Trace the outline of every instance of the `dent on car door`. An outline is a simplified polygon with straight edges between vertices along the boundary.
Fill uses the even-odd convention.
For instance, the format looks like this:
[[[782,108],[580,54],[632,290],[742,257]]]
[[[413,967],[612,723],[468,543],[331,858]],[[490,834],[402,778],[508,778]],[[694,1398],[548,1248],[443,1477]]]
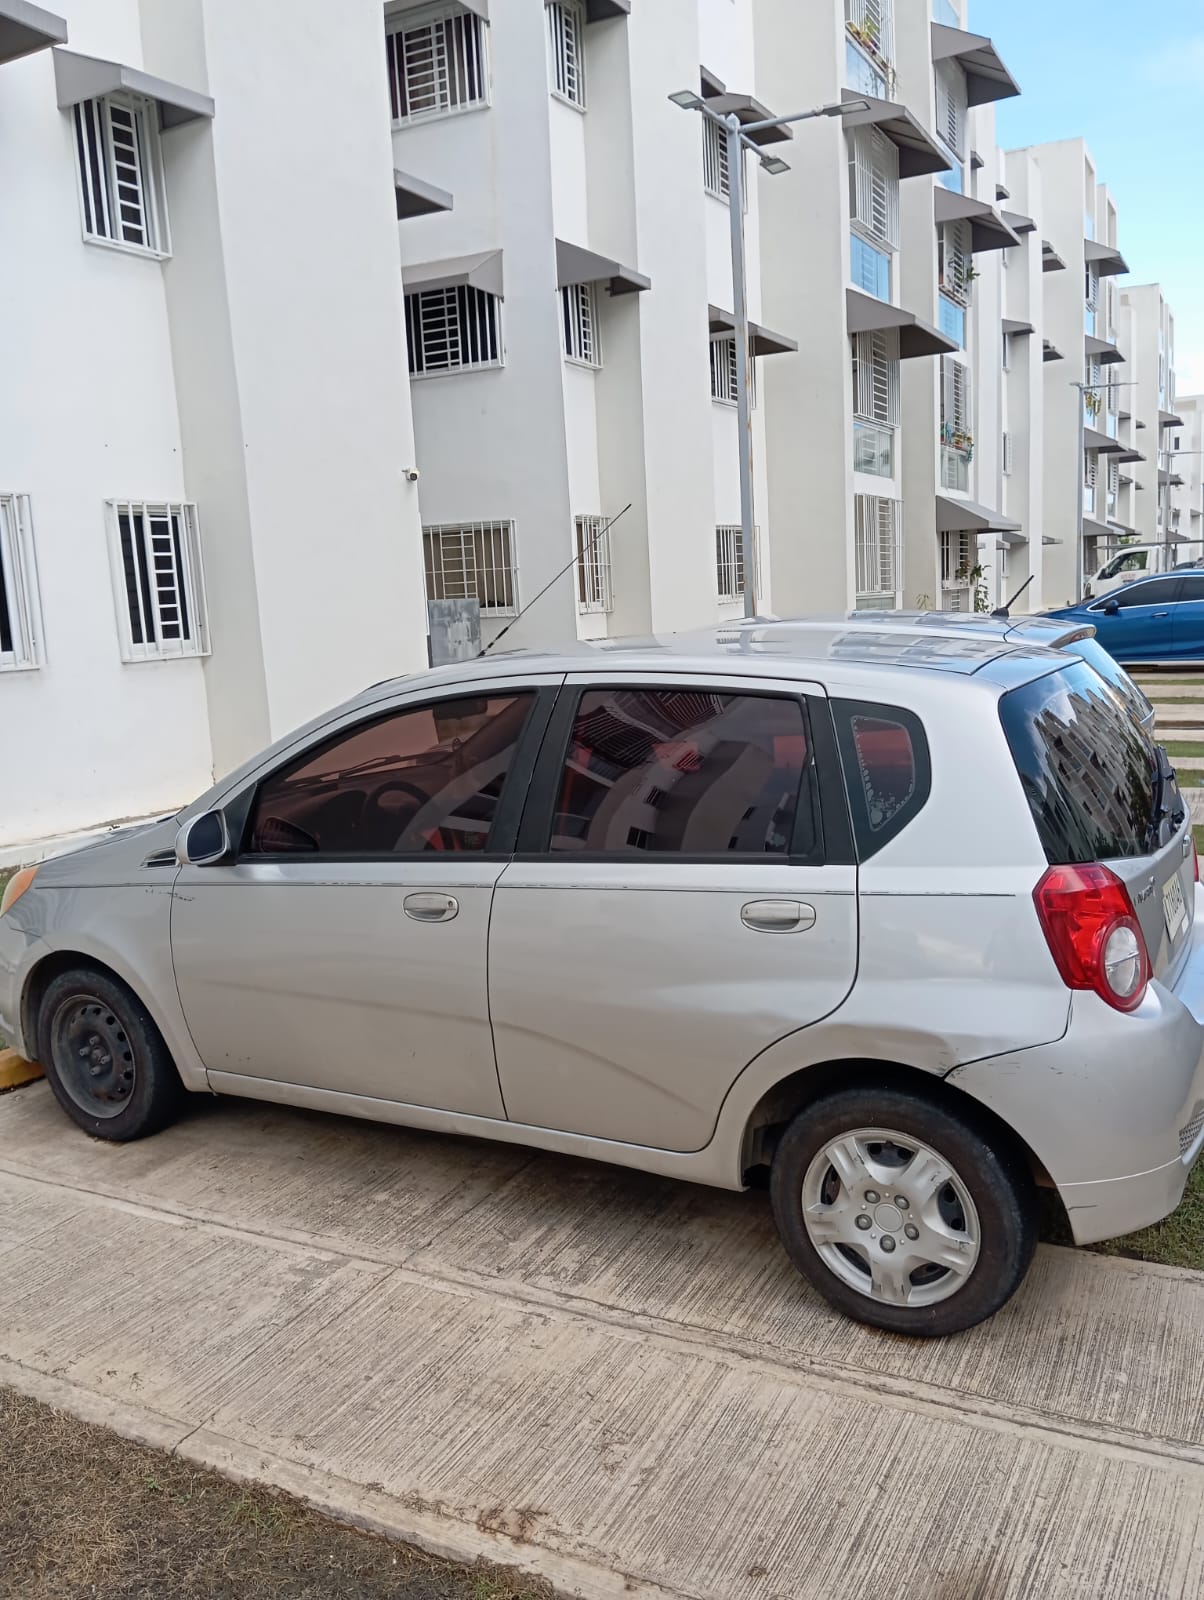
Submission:
[[[747,1063],[774,1042],[836,1010],[852,987],[857,962],[856,873],[847,839],[819,803],[821,761],[834,774],[836,760],[830,717],[821,690],[808,701],[796,685],[732,679],[695,681],[617,675],[601,683],[571,679],[561,695],[541,756],[515,859],[498,881],[490,933],[490,998],[499,1071],[508,1117],[517,1122],[676,1151],[702,1148],[710,1139],[724,1097]]]
[[[225,864],[181,869],[173,897],[172,946],[180,998],[193,1038],[216,1087],[249,1089],[270,1082],[490,1116],[504,1116],[494,1063],[486,982],[487,935],[493,888],[513,847],[521,798],[558,679],[512,686],[495,680],[386,707],[314,740],[257,782],[237,856]]]

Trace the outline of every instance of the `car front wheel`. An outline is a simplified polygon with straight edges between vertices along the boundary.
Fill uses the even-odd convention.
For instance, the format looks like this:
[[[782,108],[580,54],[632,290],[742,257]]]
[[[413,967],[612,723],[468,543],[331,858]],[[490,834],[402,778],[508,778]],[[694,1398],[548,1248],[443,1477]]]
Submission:
[[[906,1090],[853,1088],[824,1097],[801,1112],[784,1134],[773,1161],[771,1188],[775,1220],[786,1250],[797,1267],[834,1306],[857,1320],[898,1333],[931,1337],[962,1331],[990,1316],[1013,1295],[1027,1272],[1036,1240],[1036,1205],[1033,1181],[1008,1144],[950,1110]]]

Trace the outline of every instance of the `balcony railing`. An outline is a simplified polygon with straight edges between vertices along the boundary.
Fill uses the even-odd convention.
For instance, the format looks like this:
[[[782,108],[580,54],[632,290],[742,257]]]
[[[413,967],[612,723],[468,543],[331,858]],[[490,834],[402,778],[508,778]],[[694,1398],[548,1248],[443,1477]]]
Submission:
[[[850,40],[854,41],[874,69],[880,73],[884,81],[884,92],[862,87],[862,92],[890,95],[893,89],[894,58],[893,0],[845,0],[846,27]]]
[[[878,477],[890,478],[894,477],[894,430],[890,427],[859,419],[854,421],[854,471]]]

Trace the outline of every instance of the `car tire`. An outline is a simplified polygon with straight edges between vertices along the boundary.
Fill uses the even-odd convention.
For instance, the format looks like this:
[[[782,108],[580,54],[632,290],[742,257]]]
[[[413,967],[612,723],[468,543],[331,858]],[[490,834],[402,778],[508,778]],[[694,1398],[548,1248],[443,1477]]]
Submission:
[[[1038,1209],[1034,1181],[1009,1140],[962,1113],[911,1091],[885,1086],[836,1091],[805,1108],[785,1130],[771,1169],[771,1198],[777,1230],[794,1265],[831,1304],[855,1320],[899,1334],[931,1338],[964,1331],[990,1316],[1007,1302],[1023,1281],[1035,1249]]]
[[[91,1136],[115,1142],[127,1142],[158,1132],[176,1118],[185,1093],[167,1046],[145,1007],[123,983],[100,970],[81,966],[53,977],[40,1001],[36,1031],[41,1064],[55,1097],[68,1116]]]

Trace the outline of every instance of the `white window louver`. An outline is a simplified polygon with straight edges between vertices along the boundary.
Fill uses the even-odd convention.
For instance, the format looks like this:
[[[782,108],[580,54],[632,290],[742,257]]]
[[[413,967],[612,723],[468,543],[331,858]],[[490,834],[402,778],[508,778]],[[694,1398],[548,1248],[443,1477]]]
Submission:
[[[713,196],[727,200],[730,195],[730,183],[727,135],[724,126],[704,115],[701,119],[703,134],[703,159],[704,189]]]
[[[410,374],[418,375],[502,365],[502,347],[498,298],[474,287],[462,285],[416,292],[405,296],[405,317]]]
[[[404,123],[452,113],[487,103],[487,70],[486,25],[481,18],[457,5],[432,7],[420,15],[410,12],[393,21],[385,35],[392,118],[395,123]]]
[[[545,6],[548,28],[552,92],[581,108],[585,107],[584,49],[585,14],[575,0],[553,0]]]
[[[1086,269],[1085,282],[1085,299],[1086,309],[1093,311],[1098,310],[1099,300],[1100,278],[1097,268],[1089,264]]]
[[[476,599],[483,614],[512,614],[517,610],[518,584],[513,525],[509,520],[433,525],[423,528],[427,599]]]
[[[874,600],[893,607],[899,588],[901,525],[901,502],[883,497],[857,494],[854,500],[856,584],[858,601]]]
[[[1097,456],[1095,452],[1089,451],[1084,453],[1084,486],[1093,491],[1097,482]]]
[[[856,418],[893,427],[900,423],[900,381],[897,331],[887,330],[878,332],[855,334],[853,338],[854,405]]]
[[[712,399],[724,404],[736,405],[738,401],[738,380],[735,337],[729,336],[710,339],[710,371]],[[750,354],[747,364],[750,408],[756,406],[756,382],[754,358]]]
[[[123,661],[134,661],[208,655],[209,647],[202,565],[195,505],[188,503],[158,503],[107,501],[109,540]]]
[[[962,69],[949,59],[937,62],[935,70],[936,133],[959,160],[965,160],[967,115],[968,111],[966,80]]]
[[[970,368],[965,364],[947,355],[942,357],[941,421],[944,432],[951,436],[968,436],[972,433],[971,380]],[[945,443],[952,442],[947,436]]]
[[[601,366],[601,361],[597,330],[595,286],[591,284],[568,285],[560,290],[562,327],[562,338],[564,353],[569,359],[595,367]]]
[[[608,519],[600,516],[577,516],[575,520],[575,543],[577,564],[578,611],[583,614],[612,612],[613,598],[611,583],[611,558]]]
[[[42,665],[41,619],[35,555],[33,544],[29,497],[24,495],[0,494],[0,671],[32,668]]]
[[[121,93],[81,102],[72,108],[84,229],[86,236],[161,256],[171,253],[165,198],[158,104],[144,97]]]
[[[892,250],[897,248],[899,240],[899,196],[898,149],[877,128],[859,127],[849,131],[850,208],[852,223],[870,238]]]
[[[968,306],[971,298],[972,276],[972,232],[968,221],[962,219],[942,224],[938,237],[939,277],[941,290],[959,305]]]

